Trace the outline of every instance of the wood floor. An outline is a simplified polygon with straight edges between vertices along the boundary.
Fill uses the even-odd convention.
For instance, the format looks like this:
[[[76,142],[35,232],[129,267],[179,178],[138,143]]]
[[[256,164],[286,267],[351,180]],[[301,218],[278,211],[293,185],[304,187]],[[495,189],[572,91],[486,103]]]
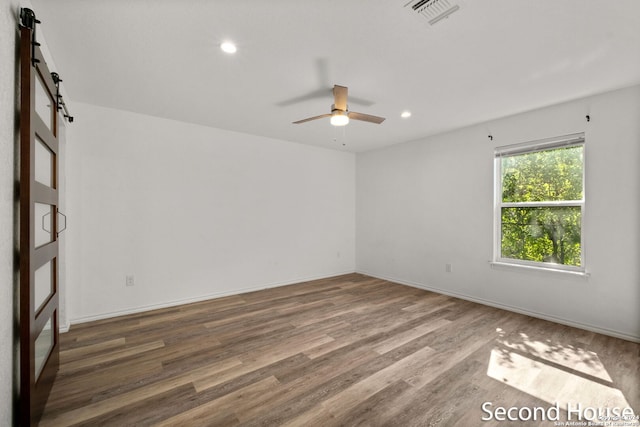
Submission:
[[[431,426],[554,425],[553,421],[530,420],[526,422],[484,421],[498,407],[551,408],[556,401],[561,409],[560,419],[567,420],[566,406],[630,408],[640,415],[640,344],[633,343],[360,275],[354,274],[73,326],[68,333],[61,335],[61,367],[40,425],[179,426]]]

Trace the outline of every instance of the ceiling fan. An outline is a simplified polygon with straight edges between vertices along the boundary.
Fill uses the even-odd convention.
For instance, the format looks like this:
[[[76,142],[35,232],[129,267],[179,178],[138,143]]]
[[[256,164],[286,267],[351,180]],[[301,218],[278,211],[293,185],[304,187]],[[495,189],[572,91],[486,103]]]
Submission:
[[[327,117],[330,117],[331,124],[335,126],[343,126],[349,123],[349,119],[364,121],[379,124],[383,122],[386,118],[361,113],[348,111],[347,103],[348,89],[346,86],[334,85],[333,91],[334,99],[334,103],[331,108],[331,113],[325,114],[304,119],[293,122],[293,124],[299,124]]]

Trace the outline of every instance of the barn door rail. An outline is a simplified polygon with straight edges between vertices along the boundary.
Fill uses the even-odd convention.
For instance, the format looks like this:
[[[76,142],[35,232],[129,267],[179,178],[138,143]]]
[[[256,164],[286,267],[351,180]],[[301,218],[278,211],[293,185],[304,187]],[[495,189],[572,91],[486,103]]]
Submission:
[[[36,40],[36,25],[42,23],[36,17],[35,13],[30,8],[19,8],[19,22],[21,27],[32,29],[31,47],[32,45],[32,65],[35,66],[42,61],[37,57],[35,48],[42,45]],[[60,92],[60,84],[62,80],[58,74],[52,71],[51,76],[54,82],[56,88],[55,101],[57,111],[62,111],[65,119],[70,123],[74,121],[74,117],[70,114],[67,106],[63,99],[63,97]]]

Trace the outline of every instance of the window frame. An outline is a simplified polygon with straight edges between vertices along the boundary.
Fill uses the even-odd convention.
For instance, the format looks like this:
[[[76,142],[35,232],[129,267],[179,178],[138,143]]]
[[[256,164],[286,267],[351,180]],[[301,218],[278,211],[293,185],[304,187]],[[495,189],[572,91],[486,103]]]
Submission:
[[[568,135],[496,147],[494,151],[494,223],[493,264],[530,268],[544,270],[551,270],[574,273],[586,274],[585,257],[585,238],[584,234],[585,220],[586,181],[585,177],[586,163],[586,146],[584,133],[576,133]],[[511,258],[502,257],[502,209],[511,207],[580,207],[580,266],[576,266]],[[502,202],[502,195],[502,158],[507,157],[561,148],[573,147],[582,146],[582,200],[545,201],[531,202]]]

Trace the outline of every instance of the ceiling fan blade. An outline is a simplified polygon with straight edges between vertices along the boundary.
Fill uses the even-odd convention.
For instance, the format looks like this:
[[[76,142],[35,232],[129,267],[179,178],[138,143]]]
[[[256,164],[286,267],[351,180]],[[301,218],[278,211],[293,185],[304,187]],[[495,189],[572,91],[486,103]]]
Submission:
[[[347,116],[351,119],[369,122],[379,124],[381,123],[386,119],[381,117],[355,112],[349,112]]]
[[[320,119],[322,118],[331,117],[331,114],[324,114],[322,115],[312,117],[308,118],[307,118],[293,122],[291,123],[295,124],[299,124],[314,120]]]
[[[333,91],[334,97],[334,108],[343,111],[347,111],[347,102],[348,88],[343,86],[335,85]]]

